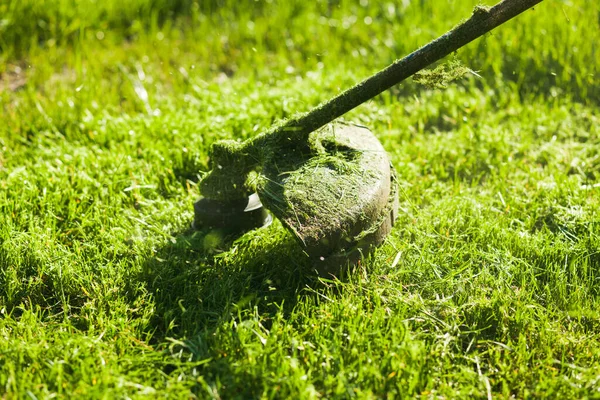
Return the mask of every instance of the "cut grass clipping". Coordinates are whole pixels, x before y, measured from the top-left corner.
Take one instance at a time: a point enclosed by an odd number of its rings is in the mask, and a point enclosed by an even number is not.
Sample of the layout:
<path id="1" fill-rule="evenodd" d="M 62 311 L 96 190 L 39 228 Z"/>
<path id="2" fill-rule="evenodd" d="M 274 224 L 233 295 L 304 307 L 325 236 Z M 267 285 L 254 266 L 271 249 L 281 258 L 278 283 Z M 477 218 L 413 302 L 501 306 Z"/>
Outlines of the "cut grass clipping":
<path id="1" fill-rule="evenodd" d="M 413 80 L 418 83 L 430 89 L 446 89 L 450 83 L 458 80 L 470 74 L 480 77 L 477 73 L 463 65 L 458 59 L 442 64 L 432 69 L 423 70 L 413 75 Z"/>

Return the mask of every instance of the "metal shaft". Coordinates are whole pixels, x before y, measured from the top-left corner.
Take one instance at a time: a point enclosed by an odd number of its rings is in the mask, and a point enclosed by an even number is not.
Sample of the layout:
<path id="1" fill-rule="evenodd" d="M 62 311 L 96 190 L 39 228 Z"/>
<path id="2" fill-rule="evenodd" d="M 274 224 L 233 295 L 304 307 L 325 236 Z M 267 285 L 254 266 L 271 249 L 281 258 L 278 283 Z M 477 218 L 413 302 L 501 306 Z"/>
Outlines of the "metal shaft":
<path id="1" fill-rule="evenodd" d="M 416 73 L 431 64 L 450 54 L 500 25 L 539 3 L 544 0 L 504 0 L 490 8 L 477 6 L 470 18 L 445 34 L 401 59 L 396 61 L 389 66 L 328 101 L 321 104 L 309 112 L 297 118 L 290 119 L 276 130 L 297 131 L 307 134 L 321 127 Z"/>

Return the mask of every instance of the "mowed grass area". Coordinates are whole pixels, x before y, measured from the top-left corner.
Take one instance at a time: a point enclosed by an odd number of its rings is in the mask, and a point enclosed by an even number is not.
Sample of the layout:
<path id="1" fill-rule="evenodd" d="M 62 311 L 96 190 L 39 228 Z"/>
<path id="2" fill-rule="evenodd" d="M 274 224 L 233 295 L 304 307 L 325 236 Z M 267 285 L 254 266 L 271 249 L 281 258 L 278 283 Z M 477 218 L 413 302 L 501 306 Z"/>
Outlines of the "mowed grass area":
<path id="1" fill-rule="evenodd" d="M 387 242 L 343 280 L 316 276 L 292 237 L 277 222 L 236 239 L 214 232 L 189 230 L 199 178 L 207 171 L 209 146 L 218 139 L 249 138 L 283 118 L 307 110 L 437 36 L 468 16 L 478 1 L 260 1 L 249 3 L 230 1 L 9 0 L 0 3 L 0 398 L 194 398 L 361 398 L 384 397 L 463 398 L 598 398 L 600 389 L 600 4 L 590 0 L 546 1 L 454 55 L 482 77 L 469 76 L 444 90 L 431 91 L 408 81 L 344 116 L 372 128 L 390 155 L 400 182 L 400 216 Z"/>

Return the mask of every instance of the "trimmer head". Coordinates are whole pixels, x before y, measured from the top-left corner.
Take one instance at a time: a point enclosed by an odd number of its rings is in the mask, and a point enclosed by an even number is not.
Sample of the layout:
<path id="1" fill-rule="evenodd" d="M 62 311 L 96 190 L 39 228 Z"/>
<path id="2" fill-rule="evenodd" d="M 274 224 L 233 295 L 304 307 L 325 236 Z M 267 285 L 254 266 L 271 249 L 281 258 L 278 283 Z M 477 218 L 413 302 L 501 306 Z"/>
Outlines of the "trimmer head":
<path id="1" fill-rule="evenodd" d="M 355 263 L 360 257 L 382 242 L 391 230 L 397 211 L 397 190 L 393 172 L 387 154 L 375 136 L 367 128 L 351 124 L 334 123 L 309 134 L 305 141 L 291 142 L 278 140 L 262 141 L 259 146 L 242 144 L 231 150 L 231 142 L 225 143 L 227 159 L 236 159 L 243 168 L 237 171 L 227 171 L 228 175 L 234 174 L 238 178 L 251 170 L 259 174 L 252 179 L 247 179 L 246 188 L 255 190 L 261 203 L 290 230 L 321 272 L 335 272 L 346 263 Z M 247 229 L 260 226 L 266 221 L 256 197 L 238 196 L 234 199 L 200 199 L 195 206 L 195 225 Z M 231 189 L 226 186 L 232 177 L 218 174 L 218 162 L 210 177 L 205 178 L 201 187 L 204 193 L 221 194 Z M 257 164 L 248 163 L 247 158 L 261 161 Z M 264 145 L 274 146 L 270 151 L 265 151 Z M 221 154 L 217 145 L 216 155 Z"/>
<path id="2" fill-rule="evenodd" d="M 269 177 L 256 189 L 263 205 L 288 228 L 292 231 L 306 252 L 325 270 L 348 261 L 355 262 L 361 254 L 380 244 L 391 230 L 397 211 L 397 193 L 389 159 L 380 142 L 367 128 L 354 125 L 340 124 L 330 124 L 310 135 L 309 142 L 318 148 L 317 154 L 304 158 L 275 161 L 275 165 L 265 166 Z"/>

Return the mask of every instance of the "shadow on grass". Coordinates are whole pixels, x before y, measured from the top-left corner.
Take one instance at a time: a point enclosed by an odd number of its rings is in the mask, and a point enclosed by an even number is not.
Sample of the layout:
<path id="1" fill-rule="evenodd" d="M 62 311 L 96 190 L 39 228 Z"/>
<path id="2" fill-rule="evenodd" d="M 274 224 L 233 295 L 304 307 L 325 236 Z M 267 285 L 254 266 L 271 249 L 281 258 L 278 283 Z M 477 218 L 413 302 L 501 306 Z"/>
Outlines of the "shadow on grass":
<path id="1" fill-rule="evenodd" d="M 329 290 L 313 269 L 313 263 L 292 235 L 276 220 L 269 226 L 250 231 L 240 237 L 227 236 L 217 232 L 187 230 L 177 234 L 171 242 L 159 250 L 145 264 L 141 278 L 151 295 L 154 307 L 152 318 L 147 327 L 152 347 L 163 352 L 166 357 L 159 368 L 166 375 L 176 375 L 188 381 L 192 392 L 205 395 L 208 390 L 218 390 L 228 397 L 253 398 L 263 391 L 268 379 L 261 371 L 264 366 L 254 358 L 263 355 L 268 331 L 280 329 L 282 319 L 293 325 L 295 311 L 298 303 L 318 296 L 322 290 Z"/>
<path id="2" fill-rule="evenodd" d="M 146 262 L 141 278 L 154 300 L 155 306 L 151 325 L 154 342 L 161 342 L 170 337 L 188 338 L 209 333 L 221 324 L 249 311 L 265 314 L 273 313 L 293 308 L 304 289 L 318 282 L 311 269 L 309 260 L 295 240 L 276 220 L 271 226 L 252 230 L 238 237 L 218 231 L 197 231 L 190 229 L 177 233 L 169 244 L 158 250 L 153 257 Z"/>
<path id="3" fill-rule="evenodd" d="M 318 285 L 319 281 L 311 270 L 310 261 L 292 235 L 276 220 L 270 226 L 252 230 L 239 237 L 216 231 L 202 231 L 186 230 L 175 235 L 170 243 L 157 251 L 145 264 L 141 277 L 154 302 L 153 314 L 148 326 L 152 347 L 165 352 L 165 361 L 160 368 L 165 375 L 183 374 L 190 378 L 199 373 L 204 383 L 192 383 L 193 392 L 204 393 L 218 383 L 234 391 L 233 395 L 247 397 L 260 392 L 260 379 L 248 372 L 235 371 L 234 363 L 243 362 L 244 347 L 236 326 L 250 324 L 258 329 L 270 329 L 276 314 L 289 315 L 299 300 L 306 296 L 314 295 L 314 291 L 307 289 Z M 239 381 L 249 384 L 240 386 Z"/>

